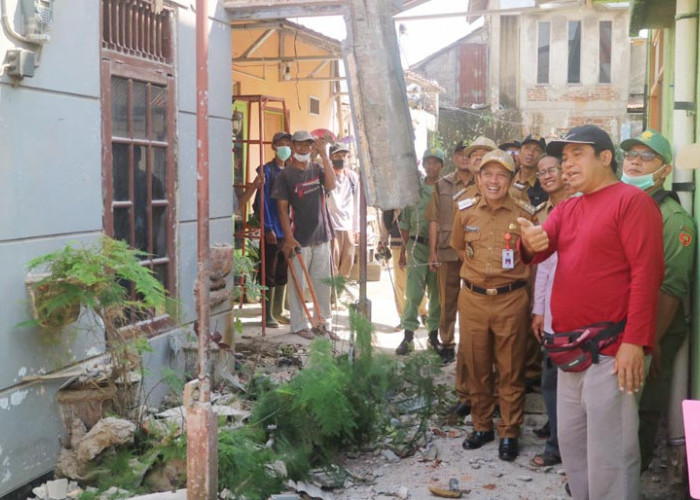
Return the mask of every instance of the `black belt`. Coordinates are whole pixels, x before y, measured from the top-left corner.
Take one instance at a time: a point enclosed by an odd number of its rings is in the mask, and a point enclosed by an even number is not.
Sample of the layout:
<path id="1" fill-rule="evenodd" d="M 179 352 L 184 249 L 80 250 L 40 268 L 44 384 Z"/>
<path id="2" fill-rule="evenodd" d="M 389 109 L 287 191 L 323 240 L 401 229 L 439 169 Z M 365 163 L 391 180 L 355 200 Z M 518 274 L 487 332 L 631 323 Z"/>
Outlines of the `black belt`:
<path id="1" fill-rule="evenodd" d="M 504 294 L 522 288 L 526 286 L 528 282 L 524 280 L 514 282 L 510 284 L 499 287 L 493 288 L 485 288 L 474 285 L 465 279 L 462 279 L 465 287 L 476 293 L 490 296 Z"/>
<path id="2" fill-rule="evenodd" d="M 420 236 L 409 236 L 409 243 L 412 241 L 426 245 L 429 245 L 429 243 L 428 239 Z"/>

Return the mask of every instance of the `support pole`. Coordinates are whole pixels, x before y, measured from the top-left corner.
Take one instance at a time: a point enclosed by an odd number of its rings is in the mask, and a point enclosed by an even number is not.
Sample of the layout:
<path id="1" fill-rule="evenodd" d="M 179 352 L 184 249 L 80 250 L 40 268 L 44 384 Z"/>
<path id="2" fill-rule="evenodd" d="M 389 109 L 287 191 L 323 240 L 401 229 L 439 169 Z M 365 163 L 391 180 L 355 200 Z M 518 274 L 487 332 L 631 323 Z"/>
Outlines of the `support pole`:
<path id="1" fill-rule="evenodd" d="M 218 497 L 217 484 L 217 422 L 211 407 L 211 384 L 209 372 L 210 315 L 209 304 L 210 245 L 209 228 L 209 149 L 208 126 L 208 11 L 207 0 L 196 0 L 196 89 L 197 105 L 196 109 L 197 157 L 197 257 L 196 306 L 198 317 L 198 378 L 185 386 L 184 399 L 186 410 L 187 436 L 187 500 L 214 500 Z"/>
<path id="2" fill-rule="evenodd" d="M 676 14 L 674 60 L 674 74 L 673 148 L 677 152 L 695 140 L 695 114 L 697 110 L 697 103 L 695 98 L 696 86 L 696 73 L 698 61 L 697 33 L 698 27 L 698 0 L 676 0 Z M 689 365 L 689 357 L 688 338 L 676 357 L 674 368 L 674 376 L 670 390 L 671 394 L 668 417 L 669 421 L 669 443 L 681 446 L 685 443 L 681 401 L 688 397 Z M 675 168 L 673 174 L 674 183 L 694 183 L 694 171 Z M 682 205 L 692 215 L 694 193 L 690 191 L 679 191 L 679 197 Z"/>

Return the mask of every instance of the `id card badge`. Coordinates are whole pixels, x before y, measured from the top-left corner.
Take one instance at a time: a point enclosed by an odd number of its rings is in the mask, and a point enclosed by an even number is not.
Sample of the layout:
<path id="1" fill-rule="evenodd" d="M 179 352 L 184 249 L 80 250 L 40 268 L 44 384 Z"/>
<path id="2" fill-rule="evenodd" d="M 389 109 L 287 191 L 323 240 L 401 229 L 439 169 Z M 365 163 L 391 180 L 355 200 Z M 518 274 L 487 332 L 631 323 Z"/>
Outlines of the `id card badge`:
<path id="1" fill-rule="evenodd" d="M 511 249 L 502 249 L 502 269 L 514 269 L 514 251 Z"/>

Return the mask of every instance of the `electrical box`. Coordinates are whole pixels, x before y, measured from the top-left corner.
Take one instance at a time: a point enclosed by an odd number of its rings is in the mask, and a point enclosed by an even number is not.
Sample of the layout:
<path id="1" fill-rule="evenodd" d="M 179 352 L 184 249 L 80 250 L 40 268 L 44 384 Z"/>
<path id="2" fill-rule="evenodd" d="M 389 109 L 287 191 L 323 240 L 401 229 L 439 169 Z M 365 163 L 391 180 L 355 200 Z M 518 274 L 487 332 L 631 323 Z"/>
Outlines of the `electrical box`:
<path id="1" fill-rule="evenodd" d="M 25 24 L 25 36 L 29 39 L 36 42 L 45 42 L 50 40 L 50 28 L 53 18 L 53 0 L 22 0 L 22 8 Z"/>
<path id="2" fill-rule="evenodd" d="M 13 49 L 7 51 L 6 62 L 6 74 L 10 76 L 18 78 L 33 77 L 35 73 L 35 53 L 31 51 L 23 49 Z"/>

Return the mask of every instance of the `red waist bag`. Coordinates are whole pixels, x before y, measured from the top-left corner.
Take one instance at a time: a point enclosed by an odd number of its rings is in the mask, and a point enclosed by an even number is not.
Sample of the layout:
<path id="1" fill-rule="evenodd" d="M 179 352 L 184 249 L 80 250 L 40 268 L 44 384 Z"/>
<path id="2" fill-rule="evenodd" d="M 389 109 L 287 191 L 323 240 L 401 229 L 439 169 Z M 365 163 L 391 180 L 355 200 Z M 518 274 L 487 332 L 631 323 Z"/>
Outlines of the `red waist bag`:
<path id="1" fill-rule="evenodd" d="M 586 370 L 592 363 L 598 363 L 600 351 L 613 343 L 624 329 L 626 319 L 618 323 L 602 322 L 593 324 L 572 331 L 553 334 L 545 334 L 543 344 L 550 359 L 555 365 L 564 371 L 571 372 L 580 372 Z"/>

